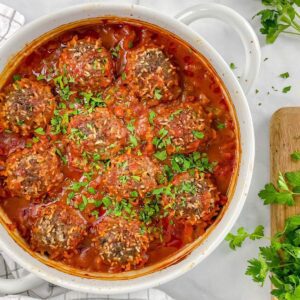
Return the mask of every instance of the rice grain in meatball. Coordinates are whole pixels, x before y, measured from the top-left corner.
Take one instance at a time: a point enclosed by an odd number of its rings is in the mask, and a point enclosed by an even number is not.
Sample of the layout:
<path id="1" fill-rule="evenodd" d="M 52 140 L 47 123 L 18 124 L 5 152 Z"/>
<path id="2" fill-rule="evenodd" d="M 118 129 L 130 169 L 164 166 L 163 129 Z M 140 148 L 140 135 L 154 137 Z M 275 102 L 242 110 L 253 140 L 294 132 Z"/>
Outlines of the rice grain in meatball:
<path id="1" fill-rule="evenodd" d="M 61 74 L 67 75 L 75 81 L 74 85 L 75 85 L 82 90 L 87 91 L 97 91 L 108 86 L 112 82 L 113 78 L 112 60 L 110 54 L 102 44 L 101 39 L 96 39 L 91 37 L 87 37 L 80 39 L 75 35 L 72 40 L 68 43 L 66 47 L 62 52 L 59 59 L 58 66 Z"/>
<path id="2" fill-rule="evenodd" d="M 140 47 L 128 53 L 127 62 L 125 70 L 127 75 L 127 82 L 134 90 L 137 96 L 144 100 L 146 100 L 148 104 L 154 105 L 160 102 L 167 102 L 177 98 L 181 92 L 179 76 L 175 67 L 168 56 L 159 48 L 155 46 L 151 47 Z"/>
<path id="3" fill-rule="evenodd" d="M 43 83 L 33 80 L 24 78 L 10 85 L 3 97 L 2 112 L 0 112 L 4 125 L 4 127 L 9 129 L 24 136 L 28 135 L 38 128 L 42 128 L 44 129 L 52 117 L 55 107 L 55 99 L 51 91 L 50 87 Z"/>
<path id="4" fill-rule="evenodd" d="M 188 223 L 193 225 L 204 221 L 209 220 L 213 217 L 217 207 L 216 203 L 219 199 L 220 192 L 219 194 L 216 187 L 208 176 L 195 170 L 193 176 L 186 172 L 176 176 L 172 182 L 172 191 L 173 197 L 169 196 L 164 196 L 163 201 L 165 209 L 170 213 L 169 217 L 180 221 Z"/>
<path id="5" fill-rule="evenodd" d="M 70 159 L 82 158 L 82 154 L 86 153 L 99 155 L 100 160 L 107 159 L 115 156 L 122 147 L 126 144 L 127 138 L 127 131 L 121 120 L 120 120 L 105 108 L 97 108 L 94 112 L 87 115 L 78 115 L 74 117 L 69 124 L 67 138 L 69 155 Z"/>
<path id="6" fill-rule="evenodd" d="M 108 265 L 113 269 L 130 270 L 146 262 L 147 259 L 146 252 L 149 246 L 149 240 L 147 235 L 141 233 L 141 227 L 139 221 L 132 220 L 132 222 L 121 217 L 115 218 L 111 217 L 107 217 L 95 226 L 95 238 L 93 239 L 93 243 L 104 263 Z"/>
<path id="7" fill-rule="evenodd" d="M 80 242 L 84 237 L 86 233 L 86 222 L 76 210 L 70 207 L 65 207 L 56 203 L 40 206 L 31 230 L 31 239 L 30 243 L 33 248 L 41 252 L 46 252 L 51 255 L 64 251 L 75 249 Z"/>
<path id="8" fill-rule="evenodd" d="M 108 189 L 109 193 L 117 196 L 126 198 L 131 197 L 134 193 L 138 193 L 142 197 L 148 192 L 157 187 L 158 183 L 158 179 L 160 175 L 160 170 L 159 166 L 154 163 L 149 157 L 145 156 L 141 156 L 126 154 L 115 158 L 111 163 L 111 166 L 107 172 L 104 176 L 103 183 L 104 187 Z"/>
<path id="9" fill-rule="evenodd" d="M 7 179 L 6 178 L 7 187 L 14 196 L 26 197 L 24 198 L 29 199 L 40 197 L 50 192 L 54 189 L 60 186 L 60 185 L 63 180 L 63 175 L 61 171 L 61 166 L 60 161 L 55 152 L 54 148 L 47 149 L 37 147 L 18 150 L 9 156 L 6 162 L 6 171 Z"/>

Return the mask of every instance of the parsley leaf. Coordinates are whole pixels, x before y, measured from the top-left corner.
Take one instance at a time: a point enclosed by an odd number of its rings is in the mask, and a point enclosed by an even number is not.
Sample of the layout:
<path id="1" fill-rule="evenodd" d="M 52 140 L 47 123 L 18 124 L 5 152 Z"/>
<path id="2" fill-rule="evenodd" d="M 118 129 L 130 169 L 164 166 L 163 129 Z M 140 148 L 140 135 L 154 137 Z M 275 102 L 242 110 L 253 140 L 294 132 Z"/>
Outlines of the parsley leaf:
<path id="1" fill-rule="evenodd" d="M 151 110 L 149 113 L 149 115 L 148 119 L 150 124 L 153 125 L 154 124 L 154 120 L 156 116 L 156 113 L 155 112 Z"/>
<path id="2" fill-rule="evenodd" d="M 235 64 L 232 62 L 231 61 L 230 65 L 229 65 L 231 70 L 235 70 L 236 68 Z"/>
<path id="3" fill-rule="evenodd" d="M 229 242 L 229 245 L 232 250 L 236 250 L 237 247 L 241 247 L 244 241 L 248 238 L 252 240 L 261 239 L 263 236 L 264 238 L 264 228 L 262 225 L 258 225 L 260 226 L 257 226 L 253 233 L 249 233 L 242 227 L 241 227 L 237 230 L 237 234 L 235 235 L 231 233 L 230 233 L 226 236 L 225 240 Z"/>
<path id="4" fill-rule="evenodd" d="M 299 161 L 300 159 L 300 151 L 294 151 L 291 155 L 292 160 L 297 161 Z"/>
<path id="5" fill-rule="evenodd" d="M 199 131 L 193 130 L 192 133 L 193 134 L 195 138 L 199 139 L 203 139 L 204 137 L 204 133 Z"/>
<path id="6" fill-rule="evenodd" d="M 278 177 L 277 184 L 277 188 L 273 183 L 266 184 L 264 189 L 259 192 L 259 197 L 263 200 L 265 205 L 275 203 L 280 204 L 284 204 L 290 206 L 294 205 L 295 201 L 294 197 L 300 195 L 300 170 L 295 172 L 288 172 L 283 175 L 280 173 Z"/>
<path id="7" fill-rule="evenodd" d="M 154 90 L 154 98 L 158 100 L 160 100 L 162 97 L 162 93 L 160 89 L 156 88 Z"/>
<path id="8" fill-rule="evenodd" d="M 167 158 L 167 154 L 166 150 L 162 150 L 164 151 L 159 151 L 154 154 L 155 157 L 160 160 L 163 161 Z"/>
<path id="9" fill-rule="evenodd" d="M 288 78 L 290 77 L 288 76 L 290 76 L 288 72 L 284 72 L 286 73 L 283 73 L 279 75 L 280 77 L 285 79 Z"/>
<path id="10" fill-rule="evenodd" d="M 43 128 L 40 127 L 36 129 L 33 131 L 37 134 L 41 135 L 45 135 L 45 132 Z"/>
<path id="11" fill-rule="evenodd" d="M 282 91 L 283 93 L 287 93 L 291 90 L 291 86 L 287 86 L 283 88 Z"/>

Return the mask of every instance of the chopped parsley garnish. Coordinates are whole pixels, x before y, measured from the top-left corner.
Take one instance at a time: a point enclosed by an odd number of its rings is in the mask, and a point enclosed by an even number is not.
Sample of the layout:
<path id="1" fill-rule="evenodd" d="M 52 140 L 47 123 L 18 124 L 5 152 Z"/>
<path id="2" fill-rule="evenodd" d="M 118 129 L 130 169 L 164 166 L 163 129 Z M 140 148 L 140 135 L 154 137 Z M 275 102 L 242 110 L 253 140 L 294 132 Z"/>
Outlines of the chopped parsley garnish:
<path id="1" fill-rule="evenodd" d="M 42 74 L 39 74 L 36 78 L 38 81 L 46 79 L 46 76 Z"/>
<path id="2" fill-rule="evenodd" d="M 125 81 L 126 79 L 126 73 L 124 71 L 121 75 L 122 80 Z"/>
<path id="3" fill-rule="evenodd" d="M 129 41 L 128 46 L 129 49 L 133 48 L 133 41 Z"/>
<path id="4" fill-rule="evenodd" d="M 64 164 L 66 165 L 67 163 L 67 158 L 61 153 L 60 149 L 56 148 L 55 151 L 58 156 L 59 156 L 63 163 Z"/>
<path id="5" fill-rule="evenodd" d="M 167 158 L 167 154 L 166 150 L 161 150 L 163 151 L 159 151 L 154 154 L 154 155 L 158 160 L 163 161 Z"/>
<path id="6" fill-rule="evenodd" d="M 33 143 L 38 143 L 40 140 L 40 138 L 38 137 L 33 137 L 32 139 Z"/>
<path id="7" fill-rule="evenodd" d="M 236 68 L 235 64 L 232 62 L 233 63 L 229 63 L 231 64 L 229 65 L 231 70 L 235 70 Z"/>
<path id="8" fill-rule="evenodd" d="M 45 132 L 43 128 L 40 127 L 36 129 L 35 128 L 34 132 L 39 135 L 45 135 Z"/>
<path id="9" fill-rule="evenodd" d="M 111 53 L 112 57 L 117 58 L 119 57 L 119 53 L 121 48 L 119 43 L 117 46 L 111 49 Z"/>
<path id="10" fill-rule="evenodd" d="M 217 122 L 217 129 L 221 129 L 219 130 L 226 128 L 226 127 L 225 123 L 223 123 L 219 122 L 218 124 Z"/>
<path id="11" fill-rule="evenodd" d="M 17 74 L 13 75 L 13 80 L 14 82 L 22 80 L 21 79 L 21 75 Z"/>
<path id="12" fill-rule="evenodd" d="M 57 86 L 59 95 L 63 100 L 67 101 L 69 100 L 71 95 L 75 94 L 76 92 L 70 90 L 70 88 L 68 84 L 74 82 L 74 79 L 70 77 L 70 78 L 61 75 L 53 79 L 56 86 Z"/>
<path id="13" fill-rule="evenodd" d="M 195 138 L 199 139 L 203 139 L 204 137 L 204 133 L 202 132 L 198 132 L 200 131 L 193 130 L 192 132 Z"/>
<path id="14" fill-rule="evenodd" d="M 181 109 L 179 109 L 177 110 L 170 115 L 169 118 L 170 121 L 173 121 L 175 116 L 179 115 L 183 110 Z"/>
<path id="15" fill-rule="evenodd" d="M 287 93 L 291 90 L 291 86 L 287 86 L 283 88 L 282 91 L 283 93 Z"/>
<path id="16" fill-rule="evenodd" d="M 290 77 L 290 76 L 288 72 L 284 72 L 286 73 L 283 73 L 279 75 L 280 77 L 285 79 Z"/>
<path id="17" fill-rule="evenodd" d="M 134 135 L 130 135 L 129 137 L 132 149 L 133 148 L 134 148 L 138 146 L 138 142 L 136 137 Z"/>
<path id="18" fill-rule="evenodd" d="M 156 88 L 154 90 L 154 98 L 158 100 L 160 100 L 162 97 L 162 93 L 160 89 Z"/>
<path id="19" fill-rule="evenodd" d="M 131 132 L 129 133 L 134 133 L 135 129 L 134 123 L 135 121 L 135 119 L 131 119 L 129 123 L 127 125 L 127 129 Z"/>
<path id="20" fill-rule="evenodd" d="M 153 125 L 154 124 L 154 120 L 156 116 L 156 113 L 155 112 L 151 110 L 149 113 L 149 115 L 148 119 L 150 124 Z"/>

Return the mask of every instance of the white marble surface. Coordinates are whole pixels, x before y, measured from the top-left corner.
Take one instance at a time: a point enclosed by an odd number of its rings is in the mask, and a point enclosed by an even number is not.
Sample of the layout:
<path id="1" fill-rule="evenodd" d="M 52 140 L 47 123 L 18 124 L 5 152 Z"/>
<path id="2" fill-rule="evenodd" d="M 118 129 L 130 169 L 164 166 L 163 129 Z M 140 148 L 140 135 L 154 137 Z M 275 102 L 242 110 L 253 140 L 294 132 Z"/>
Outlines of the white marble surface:
<path id="1" fill-rule="evenodd" d="M 266 62 L 262 62 L 260 76 L 253 91 L 248 95 L 248 99 L 254 122 L 256 138 L 256 153 L 255 168 L 250 192 L 244 209 L 235 227 L 244 226 L 250 229 L 254 228 L 257 224 L 264 224 L 269 232 L 269 208 L 263 206 L 257 196 L 259 190 L 269 178 L 269 132 L 268 128 L 271 115 L 280 107 L 296 105 L 299 101 L 300 85 L 296 85 L 300 79 L 299 56 L 300 38 L 282 37 L 273 45 L 266 45 L 263 37 L 259 35 L 262 51 L 262 58 L 268 58 Z M 160 287 L 177 300 L 262 300 L 269 299 L 270 284 L 267 284 L 262 288 L 255 284 L 244 274 L 248 259 L 256 255 L 261 242 L 253 243 L 248 243 L 241 249 L 235 253 L 230 250 L 224 241 L 213 254 L 193 270 L 180 278 Z M 228 63 L 234 62 L 237 67 L 237 75 L 242 71 L 244 57 L 242 47 L 237 36 L 230 27 L 217 21 L 209 20 L 202 20 L 191 25 L 217 48 Z M 259 24 L 258 20 L 252 20 L 252 16 L 261 8 L 261 0 L 141 0 L 140 4 L 174 15 L 186 7 L 204 2 L 213 2 L 225 4 L 235 9 L 247 19 L 248 19 L 258 33 Z M 0 0 L 0 2 L 13 7 L 23 14 L 28 22 L 42 15 L 62 8 L 66 6 L 92 1 L 76 0 Z M 291 93 L 285 94 L 281 93 L 282 87 L 292 85 Z M 284 72 L 289 72 L 291 76 L 289 79 L 281 79 L 278 75 Z M 106 0 L 110 2 L 131 2 L 126 0 Z M 278 88 L 279 92 L 273 91 L 272 86 Z M 255 88 L 259 90 L 259 94 L 255 94 Z"/>

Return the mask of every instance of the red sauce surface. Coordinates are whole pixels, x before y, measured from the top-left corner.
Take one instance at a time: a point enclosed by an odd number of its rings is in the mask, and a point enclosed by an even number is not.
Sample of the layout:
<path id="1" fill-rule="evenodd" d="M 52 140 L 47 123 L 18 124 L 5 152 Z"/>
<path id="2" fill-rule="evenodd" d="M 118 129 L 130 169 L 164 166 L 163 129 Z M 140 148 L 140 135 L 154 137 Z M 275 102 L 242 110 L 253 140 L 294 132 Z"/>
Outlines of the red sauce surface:
<path id="1" fill-rule="evenodd" d="M 87 26 L 67 31 L 37 48 L 23 60 L 0 93 L 0 205 L 32 249 L 48 256 L 52 259 L 85 271 L 120 272 L 152 265 L 173 254 L 185 245 L 192 242 L 200 236 L 213 224 L 226 202 L 233 175 L 238 165 L 238 134 L 231 104 L 218 78 L 201 57 L 188 46 L 167 33 L 139 23 L 113 22 L 105 20 L 96 25 Z"/>

